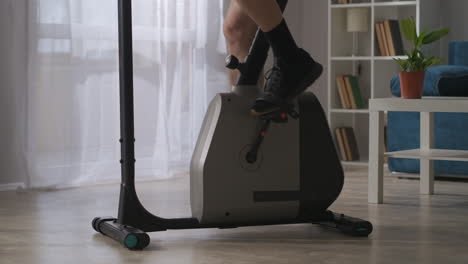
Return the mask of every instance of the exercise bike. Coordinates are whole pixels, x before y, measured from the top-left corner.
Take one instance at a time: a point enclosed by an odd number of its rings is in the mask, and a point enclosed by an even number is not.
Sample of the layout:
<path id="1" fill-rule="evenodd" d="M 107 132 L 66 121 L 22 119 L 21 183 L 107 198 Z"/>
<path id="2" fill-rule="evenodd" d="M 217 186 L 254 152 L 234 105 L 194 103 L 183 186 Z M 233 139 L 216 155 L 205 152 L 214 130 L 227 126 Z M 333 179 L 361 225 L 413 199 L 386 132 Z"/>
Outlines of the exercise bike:
<path id="1" fill-rule="evenodd" d="M 132 40 L 132 0 L 118 0 L 120 73 L 121 160 L 121 184 L 118 217 L 95 217 L 91 223 L 95 230 L 117 241 L 127 248 L 133 250 L 145 249 L 151 240 L 146 232 L 164 231 L 172 229 L 231 228 L 251 226 L 308 223 L 323 225 L 335 228 L 350 236 L 367 237 L 373 228 L 370 222 L 336 213 L 327 210 L 340 194 L 344 181 L 344 173 L 333 142 L 325 115 L 317 98 L 311 93 L 305 93 L 275 112 L 261 117 L 250 116 L 249 109 L 260 92 L 256 85 L 268 55 L 269 45 L 261 31 L 257 32 L 249 54 L 244 63 L 232 56 L 227 57 L 226 67 L 240 71 L 240 77 L 232 92 L 218 94 L 209 105 L 191 161 L 190 176 L 190 194 L 192 218 L 167 219 L 156 216 L 147 211 L 139 200 L 135 188 L 135 169 Z M 277 0 L 283 11 L 288 0 Z"/>

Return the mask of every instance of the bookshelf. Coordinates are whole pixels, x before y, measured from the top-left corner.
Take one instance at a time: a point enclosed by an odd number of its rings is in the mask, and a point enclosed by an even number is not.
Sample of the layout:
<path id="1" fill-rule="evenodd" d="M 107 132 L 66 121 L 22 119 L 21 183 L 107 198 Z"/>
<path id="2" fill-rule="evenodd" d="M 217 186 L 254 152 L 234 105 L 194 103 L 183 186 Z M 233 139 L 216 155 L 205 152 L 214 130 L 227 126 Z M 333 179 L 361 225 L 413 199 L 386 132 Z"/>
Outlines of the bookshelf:
<path id="1" fill-rule="evenodd" d="M 335 77 L 342 75 L 354 75 L 358 77 L 359 86 L 366 102 L 372 98 L 386 98 L 391 97 L 390 88 L 390 79 L 399 72 L 399 68 L 392 58 L 405 58 L 405 56 L 380 56 L 378 43 L 375 34 L 375 23 L 388 19 L 401 20 L 411 16 L 415 17 L 418 29 L 422 28 L 439 26 L 438 11 L 440 7 L 440 0 L 419 0 L 401 1 L 368 0 L 352 1 L 348 4 L 340 4 L 334 0 L 328 0 L 328 88 L 328 117 L 332 131 L 339 127 L 353 127 L 361 159 L 357 161 L 349 161 L 343 162 L 344 165 L 367 166 L 369 154 L 369 109 L 344 109 L 341 104 Z M 352 8 L 367 8 L 369 16 L 368 31 L 355 34 L 347 32 L 347 11 Z M 428 51 L 433 55 L 440 56 L 440 50 L 438 46 L 432 46 Z M 353 43 L 357 37 L 358 48 L 353 51 Z M 403 45 L 406 50 L 409 44 L 403 37 Z"/>

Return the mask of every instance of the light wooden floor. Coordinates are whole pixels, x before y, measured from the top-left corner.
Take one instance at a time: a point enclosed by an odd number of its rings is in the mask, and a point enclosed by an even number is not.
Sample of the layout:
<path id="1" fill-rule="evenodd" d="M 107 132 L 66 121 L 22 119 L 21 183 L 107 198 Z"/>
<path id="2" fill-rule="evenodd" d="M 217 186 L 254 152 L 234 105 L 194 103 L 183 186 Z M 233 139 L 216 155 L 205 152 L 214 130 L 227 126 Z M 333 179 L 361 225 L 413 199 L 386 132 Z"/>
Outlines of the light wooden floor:
<path id="1" fill-rule="evenodd" d="M 366 170 L 348 171 L 344 192 L 332 209 L 354 216 L 369 219 L 373 222 L 375 231 L 369 238 L 357 239 L 311 225 L 253 227 L 228 230 L 201 230 L 173 231 L 151 234 L 152 244 L 143 252 L 131 252 L 93 231 L 89 222 L 95 216 L 116 215 L 118 192 L 118 185 L 90 187 L 50 192 L 0 193 L 0 264 L 38 264 L 107 263 L 111 264 L 126 263 L 149 263 L 154 264 L 177 263 L 185 264 L 194 263 L 360 263 L 468 263 L 468 183 L 436 182 L 436 196 L 422 196 L 418 194 L 418 181 L 400 180 L 390 177 L 386 177 L 386 205 L 367 205 Z M 173 181 L 138 184 L 142 199 L 148 208 L 168 217 L 189 215 L 188 192 L 188 181 L 182 177 Z"/>

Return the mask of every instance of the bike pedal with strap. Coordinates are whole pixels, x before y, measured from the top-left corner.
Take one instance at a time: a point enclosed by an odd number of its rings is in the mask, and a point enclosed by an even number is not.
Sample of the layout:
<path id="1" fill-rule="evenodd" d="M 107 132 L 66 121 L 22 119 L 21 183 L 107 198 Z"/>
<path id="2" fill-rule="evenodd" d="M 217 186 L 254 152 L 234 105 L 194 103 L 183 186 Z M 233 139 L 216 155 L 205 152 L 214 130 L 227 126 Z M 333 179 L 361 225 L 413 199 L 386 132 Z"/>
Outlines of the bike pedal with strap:
<path id="1" fill-rule="evenodd" d="M 289 121 L 289 117 L 294 118 L 292 119 L 297 119 L 299 118 L 299 114 L 295 109 L 295 105 L 293 104 L 286 104 L 282 106 L 277 110 L 260 116 L 260 119 L 265 120 L 271 121 L 275 123 L 286 123 Z"/>

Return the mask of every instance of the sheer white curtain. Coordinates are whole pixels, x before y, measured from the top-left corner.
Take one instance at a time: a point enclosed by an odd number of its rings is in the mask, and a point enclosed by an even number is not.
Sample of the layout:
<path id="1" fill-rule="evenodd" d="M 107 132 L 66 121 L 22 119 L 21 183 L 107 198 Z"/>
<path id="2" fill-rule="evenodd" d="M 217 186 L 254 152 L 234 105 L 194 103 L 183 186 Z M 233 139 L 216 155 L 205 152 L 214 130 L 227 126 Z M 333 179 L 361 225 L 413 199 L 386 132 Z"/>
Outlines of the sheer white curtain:
<path id="1" fill-rule="evenodd" d="M 117 0 L 29 0 L 29 23 L 28 84 L 26 109 L 25 158 L 28 170 L 27 183 L 28 187 L 62 187 L 120 180 L 120 165 L 118 90 Z M 225 53 L 222 32 L 223 0 L 133 0 L 134 43 L 135 111 L 137 170 L 138 179 L 160 179 L 187 172 L 189 162 L 206 107 L 215 93 L 229 89 L 226 73 L 223 66 Z"/>

